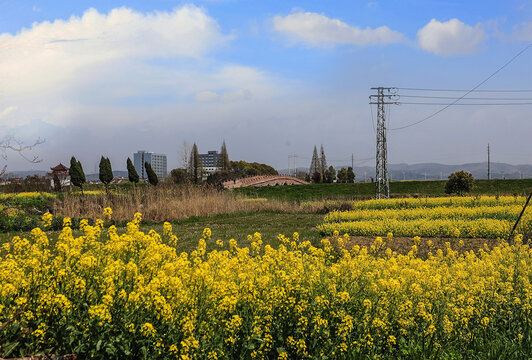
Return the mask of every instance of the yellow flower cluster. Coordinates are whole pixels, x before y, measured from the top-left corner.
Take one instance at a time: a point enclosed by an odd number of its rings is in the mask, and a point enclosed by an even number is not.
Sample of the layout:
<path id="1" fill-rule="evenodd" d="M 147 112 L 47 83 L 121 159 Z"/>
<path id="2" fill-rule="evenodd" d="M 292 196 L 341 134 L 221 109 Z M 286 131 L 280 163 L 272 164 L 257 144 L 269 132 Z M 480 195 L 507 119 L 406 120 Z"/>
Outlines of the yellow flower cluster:
<path id="1" fill-rule="evenodd" d="M 523 204 L 518 205 L 508 205 L 490 206 L 466 207 L 462 206 L 456 207 L 452 207 L 442 206 L 427 208 L 420 207 L 416 208 L 394 209 L 393 208 L 373 210 L 334 211 L 327 214 L 324 219 L 327 222 L 357 221 L 397 219 L 398 220 L 409 220 L 426 219 L 430 220 L 439 219 L 461 219 L 465 220 L 484 219 L 511 220 L 515 221 L 523 208 Z"/>
<path id="2" fill-rule="evenodd" d="M 391 232 L 397 236 L 412 237 L 418 235 L 424 237 L 442 237 L 451 238 L 455 237 L 476 238 L 499 238 L 508 237 L 513 224 L 508 221 L 489 219 L 463 220 L 457 219 L 438 219 L 434 220 L 428 219 L 403 220 L 389 219 L 391 220 L 359 221 L 341 222 L 323 223 L 317 227 L 321 234 L 327 236 L 332 235 L 334 231 L 344 234 L 364 236 L 379 236 Z"/>
<path id="3" fill-rule="evenodd" d="M 521 196 L 456 196 L 454 197 L 413 198 L 383 199 L 378 199 L 355 202 L 353 204 L 353 209 L 390 209 L 413 208 L 450 207 L 467 207 L 490 206 L 496 206 L 523 205 L 527 198 Z"/>
<path id="4" fill-rule="evenodd" d="M 1 193 L 0 196 L 0 201 L 2 201 L 14 199 L 25 199 L 46 198 L 55 198 L 56 196 L 55 194 L 44 192 L 21 192 L 17 193 Z"/>
<path id="5" fill-rule="evenodd" d="M 103 215 L 106 219 L 111 220 L 112 213 L 113 213 L 111 208 L 110 207 L 106 207 L 105 209 L 104 207 Z"/>
<path id="6" fill-rule="evenodd" d="M 42 226 L 46 228 L 47 227 L 51 226 L 51 221 L 52 223 L 53 215 L 49 212 L 45 212 L 47 213 L 44 213 L 41 219 L 42 219 Z"/>
<path id="7" fill-rule="evenodd" d="M 250 235 L 252 249 L 239 246 L 233 238 L 226 248 L 221 241 L 218 249 L 206 253 L 206 242 L 213 242 L 211 229 L 205 229 L 195 251 L 178 254 L 171 242 L 171 228 L 165 223 L 163 236 L 152 230 L 146 233 L 139 230 L 140 213 L 121 235 L 114 226 L 105 229 L 101 223 L 92 227 L 82 220 L 77 238 L 69 226 L 65 226 L 56 239 L 49 240 L 45 232 L 35 228 L 29 239 L 15 238 L 0 248 L 0 348 L 0 357 L 8 349 L 13 353 L 76 353 L 80 358 L 221 359 L 247 358 L 254 359 L 316 358 L 321 359 L 384 358 L 421 358 L 454 357 L 458 354 L 483 354 L 493 342 L 495 349 L 512 349 L 513 353 L 526 359 L 528 339 L 532 336 L 530 324 L 532 304 L 532 251 L 519 235 L 511 246 L 503 242 L 493 249 L 461 254 L 448 247 L 425 260 L 417 258 L 413 250 L 407 255 L 374 256 L 366 248 L 338 251 L 324 238 L 322 247 L 316 247 L 295 233 L 290 237 L 279 235 L 280 247 L 262 246 L 261 234 Z M 383 239 L 377 239 L 374 246 L 383 246 Z"/>
<path id="8" fill-rule="evenodd" d="M 520 197 L 448 197 L 446 198 L 409 199 L 396 199 L 387 201 L 379 200 L 372 200 L 355 203 L 356 210 L 348 211 L 334 211 L 326 215 L 323 224 L 318 227 L 319 231 L 325 236 L 334 235 L 335 231 L 343 234 L 367 236 L 381 236 L 391 231 L 397 236 L 449 237 L 480 238 L 492 238 L 507 237 L 522 209 L 525 199 Z M 532 231 L 532 210 L 527 210 L 517 231 L 524 233 Z"/>

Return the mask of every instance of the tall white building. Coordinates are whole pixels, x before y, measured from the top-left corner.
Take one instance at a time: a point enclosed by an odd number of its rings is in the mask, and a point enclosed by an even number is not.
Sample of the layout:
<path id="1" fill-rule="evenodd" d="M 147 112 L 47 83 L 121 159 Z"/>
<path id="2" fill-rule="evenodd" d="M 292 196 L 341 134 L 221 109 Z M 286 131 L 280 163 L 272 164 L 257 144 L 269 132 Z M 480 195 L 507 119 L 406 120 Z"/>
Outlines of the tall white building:
<path id="1" fill-rule="evenodd" d="M 150 152 L 143 150 L 138 150 L 134 155 L 134 165 L 136 170 L 138 174 L 141 179 L 146 179 L 147 175 L 144 164 L 147 162 L 150 164 L 157 177 L 161 179 L 167 177 L 167 156 L 164 154 L 158 154 Z"/>

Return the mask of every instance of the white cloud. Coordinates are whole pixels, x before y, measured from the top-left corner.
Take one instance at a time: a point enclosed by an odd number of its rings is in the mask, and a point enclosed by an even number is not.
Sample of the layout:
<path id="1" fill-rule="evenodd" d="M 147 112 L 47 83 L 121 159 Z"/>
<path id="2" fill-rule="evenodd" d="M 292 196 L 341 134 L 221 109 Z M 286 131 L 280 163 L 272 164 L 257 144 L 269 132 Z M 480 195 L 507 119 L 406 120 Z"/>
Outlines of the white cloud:
<path id="1" fill-rule="evenodd" d="M 455 55 L 473 54 L 477 52 L 479 46 L 487 37 L 480 23 L 474 26 L 465 24 L 457 19 L 452 19 L 443 23 L 433 18 L 429 23 L 419 30 L 417 34 L 418 42 L 419 46 L 424 50 L 435 54 L 448 56 Z"/>
<path id="2" fill-rule="evenodd" d="M 73 16 L 66 20 L 45 21 L 40 23 L 34 23 L 31 28 L 22 30 L 16 34 L 4 33 L 0 35 L 0 74 L 11 89 L 25 93 L 29 90 L 39 89 L 53 84 L 57 87 L 62 85 L 61 81 L 85 75 L 84 71 L 87 67 L 118 60 L 126 61 L 157 58 L 191 57 L 199 58 L 215 47 L 225 42 L 230 38 L 221 34 L 218 23 L 202 9 L 191 5 L 177 8 L 170 12 L 140 13 L 125 7 L 114 9 L 107 14 L 103 14 L 94 9 L 87 10 L 81 17 Z"/>
<path id="3" fill-rule="evenodd" d="M 190 118 L 194 117 L 194 122 L 209 123 L 221 115 L 220 109 L 227 105 L 227 110 L 249 106 L 252 101 L 260 102 L 284 94 L 285 83 L 255 68 L 232 63 L 221 63 L 217 61 L 213 50 L 230 41 L 232 37 L 224 35 L 216 20 L 208 15 L 204 9 L 189 5 L 166 12 L 141 13 L 127 8 L 119 8 L 103 14 L 92 8 L 80 15 L 64 20 L 43 21 L 14 34 L 6 33 L 0 34 L 0 77 L 2 81 L 2 98 L 9 99 L 10 104 L 0 104 L 0 110 L 4 119 L 0 124 L 20 132 L 27 131 L 21 126 L 31 121 L 40 121 L 56 129 L 60 128 L 67 132 L 86 127 L 96 130 L 85 131 L 79 141 L 91 149 L 101 134 L 100 128 L 112 132 L 142 133 L 144 129 L 164 126 L 181 131 L 192 126 Z M 205 108 L 211 109 L 214 113 L 204 117 L 193 115 Z M 11 109 L 2 111 L 8 105 L 19 108 L 15 114 Z M 43 137 L 56 138 L 58 135 L 42 134 Z M 205 106 L 204 102 L 212 102 L 212 106 Z M 54 140 L 47 139 L 48 147 Z"/>
<path id="4" fill-rule="evenodd" d="M 312 46 L 321 46 L 329 44 L 348 44 L 362 46 L 381 44 L 397 43 L 404 41 L 404 36 L 399 32 L 392 30 L 385 26 L 381 26 L 373 29 L 368 27 L 363 29 L 356 26 L 352 26 L 337 19 L 332 19 L 320 14 L 308 12 L 299 12 L 282 17 L 278 15 L 273 18 L 273 23 L 274 29 L 278 32 L 286 35 L 294 41 L 300 41 Z"/>

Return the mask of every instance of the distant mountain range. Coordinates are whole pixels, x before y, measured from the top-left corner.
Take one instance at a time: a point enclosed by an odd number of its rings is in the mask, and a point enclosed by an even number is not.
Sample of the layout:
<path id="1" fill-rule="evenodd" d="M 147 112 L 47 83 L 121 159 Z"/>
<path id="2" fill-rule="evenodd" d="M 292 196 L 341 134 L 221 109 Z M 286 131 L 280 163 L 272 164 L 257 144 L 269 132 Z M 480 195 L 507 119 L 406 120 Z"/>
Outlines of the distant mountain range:
<path id="1" fill-rule="evenodd" d="M 463 170 L 471 173 L 477 179 L 487 179 L 487 162 L 482 163 L 472 163 L 456 165 L 450 165 L 434 163 L 407 164 L 403 163 L 399 164 L 389 164 L 388 168 L 390 179 L 395 180 L 446 180 L 450 174 L 456 171 Z M 512 165 L 504 163 L 491 163 L 491 179 L 509 179 L 532 178 L 532 165 Z M 371 181 L 375 176 L 375 167 L 365 166 L 359 167 L 355 166 L 356 181 Z M 309 168 L 297 167 L 298 172 L 308 172 Z M 284 175 L 288 173 L 288 169 L 282 169 L 278 172 Z M 343 167 L 347 167 L 351 165 L 348 165 L 334 167 L 338 170 Z"/>

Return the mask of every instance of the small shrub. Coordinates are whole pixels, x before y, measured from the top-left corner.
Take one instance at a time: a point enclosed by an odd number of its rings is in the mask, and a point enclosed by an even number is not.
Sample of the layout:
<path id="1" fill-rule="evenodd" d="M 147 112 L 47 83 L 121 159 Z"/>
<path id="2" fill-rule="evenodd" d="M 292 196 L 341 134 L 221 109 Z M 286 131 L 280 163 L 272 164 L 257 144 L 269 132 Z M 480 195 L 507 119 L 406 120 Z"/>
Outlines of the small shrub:
<path id="1" fill-rule="evenodd" d="M 471 173 L 463 171 L 458 171 L 453 173 L 449 176 L 445 186 L 445 194 L 451 194 L 455 193 L 463 196 L 463 193 L 467 193 L 471 191 L 473 187 L 474 183 L 474 179 Z"/>

